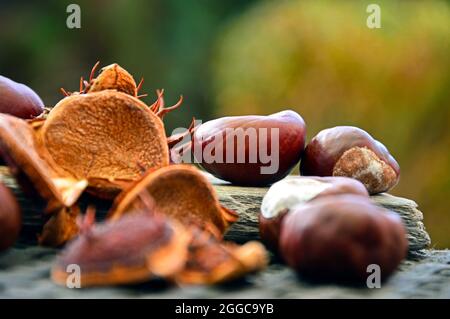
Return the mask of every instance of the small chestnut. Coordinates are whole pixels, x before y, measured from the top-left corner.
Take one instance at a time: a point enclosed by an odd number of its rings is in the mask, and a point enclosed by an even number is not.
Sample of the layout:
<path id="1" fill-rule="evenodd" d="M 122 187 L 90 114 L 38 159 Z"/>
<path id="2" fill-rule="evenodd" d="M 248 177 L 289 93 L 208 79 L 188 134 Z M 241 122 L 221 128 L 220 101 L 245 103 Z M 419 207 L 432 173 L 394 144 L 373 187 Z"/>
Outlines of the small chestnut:
<path id="1" fill-rule="evenodd" d="M 295 207 L 316 198 L 323 196 L 341 194 L 354 194 L 368 197 L 368 193 L 363 184 L 354 179 L 343 177 L 303 177 L 297 176 L 282 180 L 272 185 L 264 197 L 261 206 L 261 211 L 259 215 L 259 226 L 260 236 L 264 243 L 270 248 L 275 251 L 278 249 L 278 245 L 281 223 L 285 215 Z"/>
<path id="2" fill-rule="evenodd" d="M 339 126 L 323 130 L 316 135 L 306 147 L 301 160 L 300 171 L 302 175 L 309 176 L 344 176 L 354 178 L 362 182 L 366 187 L 370 194 L 374 194 L 387 191 L 393 187 L 398 183 L 400 174 L 400 167 L 384 145 L 360 128 L 348 126 Z"/>
<path id="3" fill-rule="evenodd" d="M 374 264 L 380 267 L 381 273 L 381 280 L 387 278 L 397 267 L 406 255 L 408 246 L 405 229 L 399 216 L 395 213 L 373 204 L 366 196 L 346 195 L 325 196 L 298 207 L 285 217 L 282 223 L 279 250 L 286 263 L 301 274 L 315 280 L 323 280 L 360 282 L 365 282 L 368 276 L 368 266 Z"/>
<path id="4" fill-rule="evenodd" d="M 225 117 L 209 121 L 197 127 L 193 135 L 193 153 L 196 161 L 207 171 L 217 177 L 238 185 L 257 186 L 267 185 L 275 182 L 286 176 L 300 159 L 304 148 L 306 127 L 303 118 L 294 111 L 288 110 L 266 116 L 237 116 Z"/>
<path id="5" fill-rule="evenodd" d="M 0 183 L 0 252 L 5 250 L 14 244 L 19 235 L 21 227 L 21 214 L 20 209 L 18 203 L 16 199 L 10 190 L 4 185 Z"/>
<path id="6" fill-rule="evenodd" d="M 27 86 L 0 75 L 0 113 L 6 113 L 25 119 L 31 119 L 41 114 L 44 109 L 44 105 L 41 99 L 32 89 Z"/>

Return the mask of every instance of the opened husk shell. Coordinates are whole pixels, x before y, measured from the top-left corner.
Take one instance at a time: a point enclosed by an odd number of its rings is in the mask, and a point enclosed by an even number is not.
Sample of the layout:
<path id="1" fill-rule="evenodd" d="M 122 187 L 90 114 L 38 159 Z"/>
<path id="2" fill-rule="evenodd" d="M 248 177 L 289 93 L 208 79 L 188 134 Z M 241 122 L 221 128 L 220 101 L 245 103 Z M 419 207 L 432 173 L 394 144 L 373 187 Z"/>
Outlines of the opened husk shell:
<path id="1" fill-rule="evenodd" d="M 66 247 L 62 254 L 58 258 L 52 269 L 52 278 L 57 284 L 65 285 L 70 274 L 66 271 L 68 266 L 74 264 L 80 266 L 81 276 L 81 287 L 136 283 L 145 282 L 156 277 L 169 277 L 180 271 L 184 266 L 187 256 L 187 248 L 190 236 L 182 226 L 162 215 L 141 212 L 125 216 L 117 222 L 108 222 L 98 225 L 93 225 L 82 231 L 80 235 Z"/>
<path id="2" fill-rule="evenodd" d="M 221 237 L 231 223 L 235 222 L 238 217 L 236 213 L 221 206 L 218 200 L 216 193 L 211 184 L 201 172 L 193 166 L 185 165 L 171 165 L 152 172 L 150 172 L 126 191 L 117 197 L 108 216 L 113 220 L 117 220 L 122 216 L 134 210 L 142 208 L 143 204 L 140 194 L 145 191 L 152 197 L 159 212 L 172 217 L 187 225 L 195 224 L 208 229 L 218 237 Z"/>
<path id="3" fill-rule="evenodd" d="M 89 183 L 89 191 L 96 195 L 109 198 L 113 197 L 129 182 L 137 180 L 145 170 L 158 168 L 169 165 L 169 156 L 163 123 L 143 102 L 127 94 L 111 90 L 105 90 L 99 92 L 69 96 L 62 100 L 52 109 L 40 130 L 41 140 L 44 149 L 58 166 L 80 179 L 87 179 Z"/>

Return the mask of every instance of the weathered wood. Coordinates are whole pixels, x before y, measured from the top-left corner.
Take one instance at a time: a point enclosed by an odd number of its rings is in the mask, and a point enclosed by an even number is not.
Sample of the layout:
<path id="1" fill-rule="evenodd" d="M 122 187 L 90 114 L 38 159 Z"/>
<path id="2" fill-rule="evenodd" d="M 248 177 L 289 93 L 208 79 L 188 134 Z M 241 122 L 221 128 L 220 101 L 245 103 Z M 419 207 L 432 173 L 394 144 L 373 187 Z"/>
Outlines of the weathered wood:
<path id="1" fill-rule="evenodd" d="M 223 205 L 238 212 L 240 217 L 238 222 L 234 224 L 226 235 L 226 239 L 238 242 L 240 243 L 259 238 L 258 223 L 258 217 L 261 201 L 268 188 L 244 187 L 232 186 L 207 174 L 208 178 L 212 181 L 218 194 L 220 200 Z M 415 256 L 419 252 L 430 245 L 430 238 L 424 227 L 423 220 L 423 214 L 419 211 L 415 202 L 411 200 L 386 194 L 379 194 L 381 195 L 372 196 L 372 200 L 377 204 L 397 212 L 402 218 L 408 231 L 409 248 L 411 256 Z M 21 192 L 14 179 L 10 176 L 6 167 L 0 167 L 0 178 L 6 185 L 12 189 L 19 201 L 23 211 L 24 226 L 21 238 L 23 242 L 29 242 L 35 240 L 37 234 L 42 226 L 43 221 L 42 214 L 44 207 L 43 203 L 38 203 L 29 199 Z M 94 203 L 97 207 L 97 214 L 100 219 L 104 217 L 111 203 L 84 196 L 81 201 L 84 207 L 89 203 Z"/>
<path id="2" fill-rule="evenodd" d="M 387 282 L 383 282 L 380 289 L 369 289 L 364 286 L 358 287 L 330 284 L 313 284 L 298 276 L 289 268 L 279 264 L 271 264 L 266 270 L 250 276 L 238 282 L 228 284 L 224 286 L 197 286 L 175 287 L 165 285 L 161 282 L 157 282 L 120 287 L 103 287 L 87 289 L 70 289 L 55 285 L 49 278 L 50 269 L 58 250 L 35 246 L 19 246 L 0 255 L 0 298 L 85 298 L 89 299 L 108 298 L 220 298 L 228 299 L 239 298 L 450 298 L 450 251 L 443 251 L 425 250 L 423 258 L 418 261 L 407 260 L 402 263 L 399 269 Z"/>

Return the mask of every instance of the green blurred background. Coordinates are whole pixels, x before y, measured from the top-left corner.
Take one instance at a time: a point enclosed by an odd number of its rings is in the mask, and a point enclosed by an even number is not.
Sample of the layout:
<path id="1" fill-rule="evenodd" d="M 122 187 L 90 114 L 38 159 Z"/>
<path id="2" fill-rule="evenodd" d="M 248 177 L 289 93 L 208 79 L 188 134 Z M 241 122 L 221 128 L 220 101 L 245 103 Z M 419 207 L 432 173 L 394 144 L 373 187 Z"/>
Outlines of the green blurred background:
<path id="1" fill-rule="evenodd" d="M 204 121 L 218 116 L 256 113 L 267 114 L 291 107 L 301 114 L 307 122 L 309 139 L 322 129 L 337 125 L 355 125 L 365 129 L 389 148 L 402 167 L 402 179 L 392 193 L 416 200 L 424 213 L 426 226 L 431 235 L 434 247 L 450 247 L 450 71 L 449 63 L 450 3 L 445 1 L 297 1 L 231 0 L 223 1 L 201 0 L 120 0 L 76 1 L 81 7 L 81 29 L 68 29 L 66 7 L 74 1 L 0 1 L 0 74 L 29 85 L 37 91 L 49 107 L 61 98 L 59 87 L 76 91 L 80 76 L 88 76 L 91 67 L 99 59 L 103 65 L 118 62 L 138 79 L 145 77 L 144 91 L 151 94 L 145 101 L 149 103 L 154 99 L 154 89 L 165 88 L 168 102 L 175 102 L 179 94 L 184 94 L 186 101 L 179 111 L 168 116 L 166 120 L 168 134 L 176 127 L 188 125 L 193 115 Z M 381 6 L 382 29 L 369 29 L 366 25 L 366 6 L 374 2 Z"/>

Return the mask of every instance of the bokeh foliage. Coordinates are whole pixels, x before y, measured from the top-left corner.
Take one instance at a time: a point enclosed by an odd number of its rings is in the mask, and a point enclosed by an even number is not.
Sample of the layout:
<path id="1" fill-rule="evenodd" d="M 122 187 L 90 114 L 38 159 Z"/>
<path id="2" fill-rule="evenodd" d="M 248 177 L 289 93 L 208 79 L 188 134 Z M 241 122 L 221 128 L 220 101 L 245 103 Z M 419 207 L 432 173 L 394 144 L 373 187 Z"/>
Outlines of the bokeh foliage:
<path id="1" fill-rule="evenodd" d="M 382 29 L 369 29 L 366 25 L 368 1 L 300 1 L 269 1 L 260 4 L 235 19 L 226 31 L 218 46 L 214 66 L 214 78 L 218 116 L 227 114 L 270 113 L 291 107 L 303 116 L 307 124 L 309 139 L 322 129 L 338 125 L 354 125 L 365 129 L 387 146 L 399 162 L 402 169 L 401 181 L 392 193 L 417 200 L 425 215 L 426 225 L 431 233 L 433 242 L 438 247 L 450 247 L 450 103 L 449 92 L 450 86 L 449 49 L 450 12 L 448 2 L 434 1 L 376 1 L 381 7 Z"/>
<path id="2" fill-rule="evenodd" d="M 181 109 L 167 117 L 167 130 L 171 131 L 176 127 L 189 125 L 193 115 L 199 118 L 210 118 L 213 114 L 213 106 L 210 102 L 209 62 L 212 54 L 212 48 L 223 25 L 228 19 L 244 10 L 252 4 L 255 0 L 233 0 L 221 1 L 199 0 L 192 1 L 188 0 L 79 0 L 75 1 L 63 0 L 26 1 L 22 0 L 0 0 L 0 74 L 28 84 L 36 90 L 48 106 L 54 105 L 62 96 L 59 91 L 60 86 L 72 91 L 77 90 L 80 75 L 86 77 L 97 60 L 103 65 L 117 62 L 131 72 L 138 82 L 141 76 L 145 78 L 143 92 L 149 93 L 149 97 L 144 99 L 149 104 L 155 99 L 155 89 L 165 88 L 167 103 L 175 103 L 181 93 L 185 95 L 185 103 Z M 66 7 L 72 3 L 77 3 L 81 8 L 81 29 L 67 29 L 66 24 L 67 16 Z"/>

